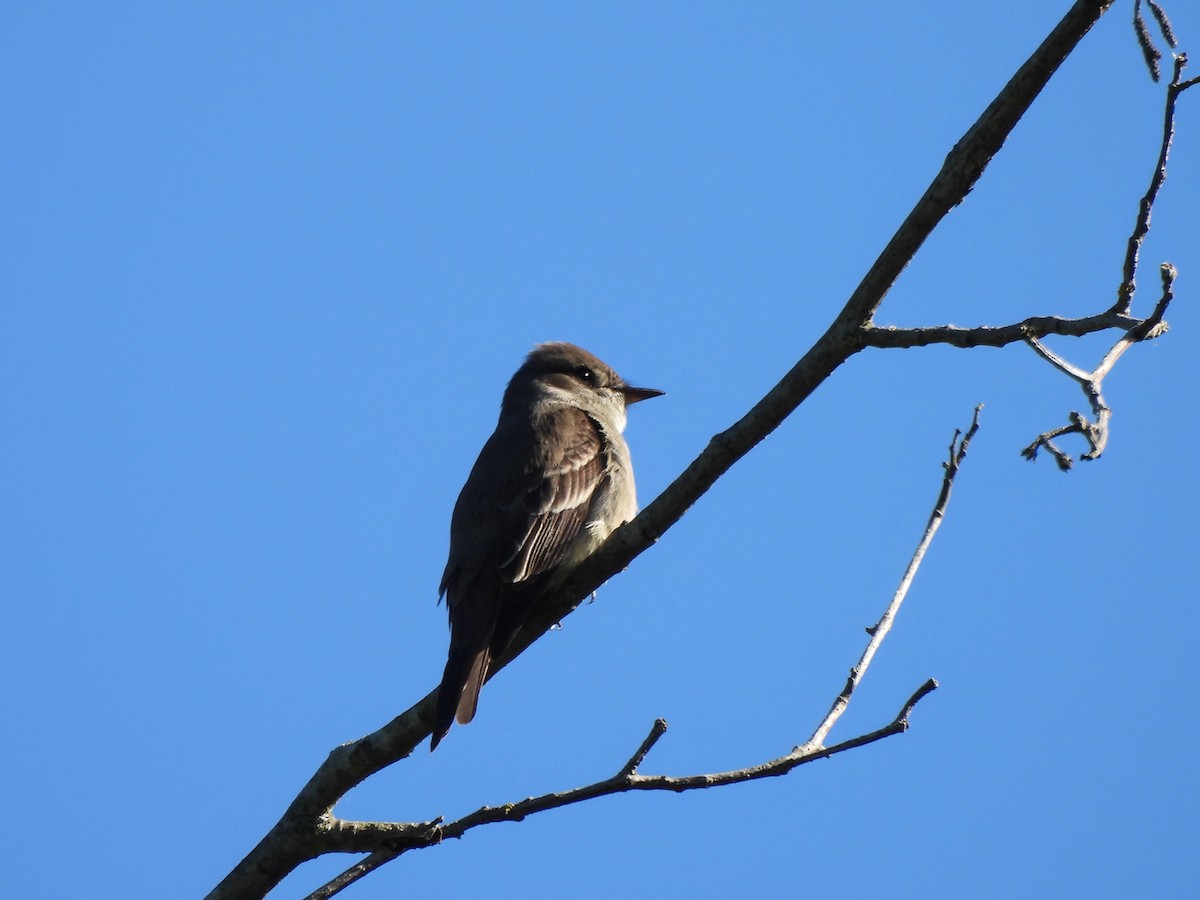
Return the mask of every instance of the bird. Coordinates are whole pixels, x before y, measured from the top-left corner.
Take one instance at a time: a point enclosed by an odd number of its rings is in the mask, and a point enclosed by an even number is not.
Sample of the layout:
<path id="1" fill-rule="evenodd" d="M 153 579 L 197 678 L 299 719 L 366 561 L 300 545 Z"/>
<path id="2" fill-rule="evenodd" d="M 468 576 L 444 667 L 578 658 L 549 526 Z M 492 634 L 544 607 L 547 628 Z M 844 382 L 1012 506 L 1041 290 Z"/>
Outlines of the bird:
<path id="1" fill-rule="evenodd" d="M 549 342 L 536 345 L 506 385 L 496 429 L 484 445 L 456 501 L 451 518 L 449 555 L 439 588 L 439 601 L 445 597 L 451 633 L 448 657 L 436 700 L 431 752 L 447 734 L 454 720 L 467 725 L 476 714 L 480 691 L 493 661 L 505 651 L 542 593 L 562 580 L 638 510 L 630 452 L 623 435 L 627 407 L 665 392 L 631 385 L 595 355 L 569 342 Z"/>

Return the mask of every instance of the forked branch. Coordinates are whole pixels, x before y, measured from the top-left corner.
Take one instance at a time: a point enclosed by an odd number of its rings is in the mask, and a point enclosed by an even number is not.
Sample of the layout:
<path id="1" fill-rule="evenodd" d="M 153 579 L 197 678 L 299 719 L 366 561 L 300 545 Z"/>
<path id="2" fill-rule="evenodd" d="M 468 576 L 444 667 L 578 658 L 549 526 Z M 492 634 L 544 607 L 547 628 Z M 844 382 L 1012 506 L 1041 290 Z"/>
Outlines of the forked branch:
<path id="1" fill-rule="evenodd" d="M 764 762 L 730 771 L 682 776 L 642 775 L 638 770 L 648 754 L 667 731 L 667 722 L 658 718 L 639 747 L 613 776 L 591 784 L 496 806 L 485 806 L 457 820 L 444 823 L 440 819 L 424 823 L 352 822 L 329 817 L 322 825 L 329 830 L 338 850 L 371 854 L 310 895 L 306 900 L 325 900 L 380 866 L 411 850 L 459 837 L 480 825 L 520 821 L 531 815 L 600 797 L 633 791 L 669 791 L 678 793 L 785 775 L 804 764 L 863 746 L 907 730 L 909 715 L 918 702 L 939 686 L 930 678 L 911 695 L 892 720 L 880 728 L 828 747 L 824 742 L 852 698 L 891 627 L 945 515 L 953 483 L 979 425 L 980 407 L 976 407 L 970 427 L 965 434 L 956 429 L 950 444 L 939 494 L 917 547 L 892 598 L 879 620 L 866 630 L 871 637 L 842 690 L 809 739 L 786 754 Z"/>
<path id="2" fill-rule="evenodd" d="M 1137 343 L 1155 338 L 1169 330 L 1163 316 L 1174 296 L 1173 287 L 1177 272 L 1171 263 L 1160 265 L 1162 292 L 1151 315 L 1130 325 L 1093 371 L 1086 372 L 1069 363 L 1046 347 L 1035 333 L 1028 332 L 1022 337 L 1040 356 L 1061 372 L 1079 384 L 1089 402 L 1092 418 L 1079 411 L 1071 411 L 1066 424 L 1042 433 L 1020 453 L 1032 461 L 1043 448 L 1051 454 L 1060 470 L 1069 471 L 1073 465 L 1073 458 L 1055 443 L 1055 439 L 1068 434 L 1079 434 L 1087 441 L 1088 449 L 1079 459 L 1092 461 L 1103 453 L 1109 437 L 1112 412 L 1102 394 L 1103 380 L 1126 350 Z M 1150 229 L 1152 209 L 1167 175 L 1167 164 L 1175 130 L 1176 103 L 1180 95 L 1199 81 L 1195 78 L 1184 81 L 1182 77 L 1188 57 L 1181 53 L 1174 57 L 1172 78 L 1167 87 L 1160 148 L 1149 186 L 1140 201 L 1133 229 L 1128 240 L 1117 301 L 1107 315 L 1128 316 L 1136 290 L 1136 279 L 1141 248 Z M 1150 7 L 1171 47 L 1175 45 L 1174 35 L 1162 9 L 1151 2 Z M 1145 26 L 1142 22 L 1138 34 L 1145 51 L 1147 44 L 1143 37 Z M 1152 69 L 1157 80 L 1157 62 Z"/>
<path id="3" fill-rule="evenodd" d="M 944 217 L 967 196 L 1019 120 L 1060 65 L 1111 4 L 1111 0 L 1078 0 L 952 149 L 935 179 L 892 237 L 826 331 L 781 380 L 737 422 L 719 434 L 658 498 L 579 566 L 566 584 L 544 599 L 495 671 L 516 656 L 599 586 L 654 544 L 730 467 L 768 436 L 841 365 L 866 346 L 885 346 L 872 324 L 875 312 L 897 278 Z M 333 808 L 347 792 L 380 770 L 409 755 L 430 732 L 433 702 L 432 692 L 379 730 L 334 749 L 262 840 L 209 895 L 210 900 L 261 898 L 302 862 L 328 852 L 349 851 L 374 853 L 359 865 L 377 865 L 414 846 L 424 846 L 501 815 L 527 815 L 547 800 L 537 798 L 507 807 L 485 808 L 452 823 L 353 823 L 335 818 Z M 813 758 L 822 758 L 904 730 L 910 708 L 935 686 L 930 681 L 911 697 L 895 720 L 876 732 L 822 749 L 801 747 L 778 759 L 742 772 L 745 778 L 781 774 Z M 624 784 L 624 790 L 651 789 L 685 790 L 727 782 L 735 773 L 689 777 L 694 781 L 639 775 L 637 769 L 659 736 L 652 735 L 617 775 L 596 785 Z M 1117 315 L 1099 327 L 1131 328 L 1135 323 Z M 1005 342 L 1025 339 L 1019 330 L 1007 336 Z M 567 791 L 573 803 L 587 797 Z M 599 790 L 595 784 L 577 791 Z"/>
<path id="4" fill-rule="evenodd" d="M 1088 442 L 1090 450 L 1080 456 L 1084 461 L 1098 458 L 1105 449 L 1109 435 L 1109 425 L 1112 413 L 1102 394 L 1103 380 L 1124 352 L 1136 343 L 1156 337 L 1168 329 L 1162 318 L 1173 296 L 1173 283 L 1177 272 L 1169 263 L 1161 266 L 1162 293 L 1153 313 L 1125 333 L 1113 346 L 1092 372 L 1084 372 L 1056 355 L 1032 335 L 1026 337 L 1026 342 L 1044 359 L 1061 372 L 1079 384 L 1091 406 L 1093 419 L 1078 411 L 1071 411 L 1068 424 L 1043 433 L 1020 452 L 1027 459 L 1034 460 L 1040 449 L 1045 448 L 1053 457 L 1060 470 L 1069 471 L 1073 464 L 1072 457 L 1052 442 L 1064 434 L 1080 434 Z"/>
<path id="5" fill-rule="evenodd" d="M 944 344 L 964 348 L 983 346 L 999 347 L 1022 340 L 1059 371 L 1078 383 L 1088 400 L 1092 416 L 1072 410 L 1065 425 L 1042 433 L 1020 453 L 1032 461 L 1043 448 L 1051 454 L 1061 471 L 1070 470 L 1074 459 L 1054 442 L 1063 435 L 1080 434 L 1089 446 L 1080 459 L 1094 460 L 1103 453 L 1109 437 L 1112 412 L 1102 394 L 1102 381 L 1125 351 L 1138 342 L 1157 338 L 1169 329 L 1164 317 L 1173 296 L 1173 284 L 1177 273 L 1174 266 L 1165 262 L 1160 268 L 1162 292 L 1152 313 L 1143 319 L 1131 316 L 1141 249 L 1150 229 L 1151 213 L 1167 176 L 1167 165 L 1175 130 L 1176 103 L 1180 95 L 1200 80 L 1182 78 L 1188 57 L 1181 53 L 1174 56 L 1173 75 L 1167 87 L 1160 146 L 1148 188 L 1140 200 L 1134 226 L 1128 239 L 1116 301 L 1107 311 L 1073 319 L 1041 315 L 1008 325 L 967 327 L 948 325 L 912 328 L 879 327 L 872 321 L 862 326 L 866 346 L 892 349 Z M 1096 367 L 1088 372 L 1072 364 L 1048 348 L 1041 339 L 1050 335 L 1081 336 L 1117 328 L 1124 332 Z M 1154 18 L 1173 48 L 1175 39 L 1165 14 L 1159 5 L 1149 3 Z M 1154 49 L 1139 7 L 1134 17 L 1143 51 Z"/>

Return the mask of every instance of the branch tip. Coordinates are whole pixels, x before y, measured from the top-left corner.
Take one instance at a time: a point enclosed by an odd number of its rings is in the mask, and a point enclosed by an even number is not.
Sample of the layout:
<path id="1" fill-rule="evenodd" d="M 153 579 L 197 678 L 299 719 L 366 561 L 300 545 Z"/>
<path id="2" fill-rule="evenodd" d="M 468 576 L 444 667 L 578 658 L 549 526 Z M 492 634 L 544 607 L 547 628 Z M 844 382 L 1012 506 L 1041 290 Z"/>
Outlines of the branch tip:
<path id="1" fill-rule="evenodd" d="M 649 733 L 637 750 L 621 769 L 618 777 L 625 778 L 636 774 L 638 768 L 651 750 L 667 731 L 668 723 L 661 717 L 655 720 Z"/>

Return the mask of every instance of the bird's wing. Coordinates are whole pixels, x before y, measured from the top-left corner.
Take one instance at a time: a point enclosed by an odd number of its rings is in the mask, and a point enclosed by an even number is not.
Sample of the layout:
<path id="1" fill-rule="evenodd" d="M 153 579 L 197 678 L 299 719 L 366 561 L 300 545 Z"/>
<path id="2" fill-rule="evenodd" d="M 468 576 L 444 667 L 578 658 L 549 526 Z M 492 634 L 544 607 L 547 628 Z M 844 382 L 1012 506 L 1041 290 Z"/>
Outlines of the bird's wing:
<path id="1" fill-rule="evenodd" d="M 560 408 L 544 415 L 538 426 L 554 433 L 560 440 L 535 442 L 541 451 L 534 455 L 521 491 L 508 508 L 511 518 L 512 551 L 500 566 L 502 576 L 514 583 L 524 582 L 557 566 L 585 523 L 595 492 L 605 475 L 607 447 L 597 423 L 585 413 L 575 408 Z"/>
<path id="2" fill-rule="evenodd" d="M 455 718 L 462 724 L 471 721 L 481 686 L 489 673 L 492 656 L 502 652 L 520 626 L 536 593 L 521 590 L 528 581 L 558 565 L 586 522 L 593 496 L 605 477 L 608 447 L 597 423 L 579 409 L 566 407 L 543 412 L 531 422 L 502 423 L 486 444 L 454 511 L 450 555 L 440 588 L 446 596 L 451 624 L 451 647 L 437 702 L 432 746 L 436 746 Z M 490 540 L 477 540 L 480 533 L 492 536 Z"/>

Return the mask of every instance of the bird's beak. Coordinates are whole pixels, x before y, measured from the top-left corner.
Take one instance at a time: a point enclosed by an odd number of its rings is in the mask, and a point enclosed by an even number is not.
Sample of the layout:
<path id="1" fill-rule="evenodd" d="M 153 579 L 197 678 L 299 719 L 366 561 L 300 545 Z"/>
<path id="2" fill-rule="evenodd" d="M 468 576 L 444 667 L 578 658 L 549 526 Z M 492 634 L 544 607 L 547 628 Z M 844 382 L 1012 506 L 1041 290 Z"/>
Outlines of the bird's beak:
<path id="1" fill-rule="evenodd" d="M 624 397 L 626 406 L 648 399 L 663 395 L 665 392 L 654 389 L 630 386 L 624 386 L 620 390 Z"/>

